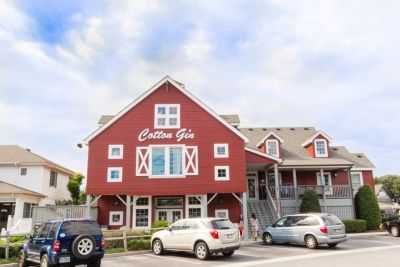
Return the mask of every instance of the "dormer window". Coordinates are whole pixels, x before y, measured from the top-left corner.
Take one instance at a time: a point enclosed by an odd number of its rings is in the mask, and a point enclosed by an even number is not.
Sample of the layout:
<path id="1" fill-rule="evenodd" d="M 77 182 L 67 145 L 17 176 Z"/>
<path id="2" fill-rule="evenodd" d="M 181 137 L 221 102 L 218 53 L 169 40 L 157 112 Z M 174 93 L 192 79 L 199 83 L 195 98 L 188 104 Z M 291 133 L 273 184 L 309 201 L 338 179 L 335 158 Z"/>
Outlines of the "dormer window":
<path id="1" fill-rule="evenodd" d="M 154 124 L 154 128 L 157 129 L 171 129 L 180 128 L 180 105 L 178 104 L 156 104 L 155 107 Z"/>
<path id="2" fill-rule="evenodd" d="M 315 152 L 315 156 L 318 157 L 328 157 L 328 153 L 327 142 L 325 139 L 315 139 L 314 142 Z"/>
<path id="3" fill-rule="evenodd" d="M 272 156 L 279 157 L 279 144 L 278 140 L 272 139 L 266 141 L 266 153 Z"/>

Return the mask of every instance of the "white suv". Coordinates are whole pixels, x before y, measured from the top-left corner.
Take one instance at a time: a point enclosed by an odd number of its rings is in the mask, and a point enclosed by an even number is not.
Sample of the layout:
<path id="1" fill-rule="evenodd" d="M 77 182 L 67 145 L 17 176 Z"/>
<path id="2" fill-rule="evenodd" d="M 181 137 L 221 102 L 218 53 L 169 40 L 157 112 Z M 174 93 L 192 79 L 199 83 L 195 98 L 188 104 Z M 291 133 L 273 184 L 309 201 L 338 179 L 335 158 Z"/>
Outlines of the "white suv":
<path id="1" fill-rule="evenodd" d="M 235 250 L 239 249 L 240 244 L 239 231 L 228 219 L 206 218 L 198 218 L 196 219 L 186 219 L 180 220 L 171 225 L 168 229 L 156 232 L 152 235 L 151 242 L 153 252 L 157 255 L 162 255 L 166 250 L 181 251 L 190 251 L 195 253 L 197 258 L 201 260 L 207 260 L 212 253 L 216 254 L 221 252 L 224 256 L 228 257 L 233 255 Z"/>

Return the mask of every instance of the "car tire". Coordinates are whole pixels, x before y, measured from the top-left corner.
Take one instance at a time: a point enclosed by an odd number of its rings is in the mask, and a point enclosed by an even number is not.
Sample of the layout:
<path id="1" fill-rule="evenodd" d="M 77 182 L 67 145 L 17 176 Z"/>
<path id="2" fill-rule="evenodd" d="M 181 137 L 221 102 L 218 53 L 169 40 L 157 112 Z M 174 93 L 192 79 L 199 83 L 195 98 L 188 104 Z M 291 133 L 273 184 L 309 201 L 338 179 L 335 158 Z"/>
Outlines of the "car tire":
<path id="1" fill-rule="evenodd" d="M 53 266 L 49 263 L 49 258 L 47 254 L 43 254 L 40 259 L 40 267 L 49 267 Z"/>
<path id="2" fill-rule="evenodd" d="M 24 249 L 21 249 L 19 253 L 18 262 L 18 267 L 26 267 L 30 265 L 28 261 L 27 262 L 26 257 Z"/>
<path id="3" fill-rule="evenodd" d="M 195 253 L 197 258 L 201 260 L 207 260 L 210 256 L 210 252 L 208 247 L 206 243 L 202 242 L 198 242 L 195 248 Z"/>
<path id="4" fill-rule="evenodd" d="M 72 243 L 71 250 L 73 255 L 77 258 L 83 260 L 83 259 L 87 259 L 91 257 L 95 251 L 96 245 L 96 243 L 93 237 L 89 235 L 81 235 L 77 237 L 76 237 L 74 241 Z"/>
<path id="5" fill-rule="evenodd" d="M 316 249 L 318 247 L 318 243 L 315 237 L 311 235 L 308 235 L 305 237 L 305 241 L 307 248 L 314 249 Z"/>
<path id="6" fill-rule="evenodd" d="M 163 245 L 160 239 L 155 239 L 152 244 L 152 250 L 155 255 L 161 255 L 165 252 L 164 251 Z"/>
<path id="7" fill-rule="evenodd" d="M 229 257 L 233 255 L 234 253 L 234 251 L 230 251 L 226 252 L 222 252 L 223 256 L 225 257 Z"/>
<path id="8" fill-rule="evenodd" d="M 273 243 L 273 239 L 271 234 L 269 233 L 265 233 L 263 236 L 263 240 L 265 245 L 272 245 Z"/>
<path id="9" fill-rule="evenodd" d="M 101 265 L 101 259 L 94 261 L 87 264 L 87 267 L 100 267 Z"/>
<path id="10" fill-rule="evenodd" d="M 327 245 L 331 248 L 338 246 L 337 245 L 339 244 L 337 243 L 331 243 Z"/>
<path id="11" fill-rule="evenodd" d="M 399 230 L 398 226 L 393 226 L 390 228 L 390 232 L 392 236 L 397 237 L 399 236 Z"/>

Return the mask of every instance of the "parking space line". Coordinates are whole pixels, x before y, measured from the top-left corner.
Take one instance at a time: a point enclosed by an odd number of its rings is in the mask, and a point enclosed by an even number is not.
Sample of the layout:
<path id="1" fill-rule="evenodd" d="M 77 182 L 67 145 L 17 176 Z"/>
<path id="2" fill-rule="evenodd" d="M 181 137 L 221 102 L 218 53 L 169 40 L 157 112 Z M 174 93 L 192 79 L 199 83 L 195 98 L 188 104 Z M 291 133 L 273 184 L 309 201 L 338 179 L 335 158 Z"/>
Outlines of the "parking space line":
<path id="1" fill-rule="evenodd" d="M 149 254 L 145 254 L 145 256 L 152 257 L 154 257 L 158 259 L 164 259 L 176 261 L 188 263 L 192 264 L 201 265 L 202 265 L 202 263 L 197 261 L 197 262 L 195 261 L 179 259 L 174 257 L 168 256 L 160 256 Z"/>
<path id="2" fill-rule="evenodd" d="M 307 250 L 306 247 L 301 247 L 285 246 L 271 246 L 257 245 L 253 245 L 249 247 L 254 247 L 268 249 L 283 249 L 287 250 L 302 251 Z"/>

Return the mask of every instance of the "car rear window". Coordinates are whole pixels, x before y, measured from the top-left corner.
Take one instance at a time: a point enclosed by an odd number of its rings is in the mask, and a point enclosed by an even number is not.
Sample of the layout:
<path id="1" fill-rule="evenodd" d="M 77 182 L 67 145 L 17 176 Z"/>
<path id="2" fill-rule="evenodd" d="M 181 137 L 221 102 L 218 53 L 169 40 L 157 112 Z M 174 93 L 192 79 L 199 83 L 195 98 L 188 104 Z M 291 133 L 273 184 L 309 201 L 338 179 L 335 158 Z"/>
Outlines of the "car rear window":
<path id="1" fill-rule="evenodd" d="M 326 226 L 335 225 L 341 225 L 342 223 L 342 222 L 339 218 L 334 215 L 326 215 L 321 217 L 324 222 Z"/>
<path id="2" fill-rule="evenodd" d="M 83 235 L 81 234 L 96 235 L 101 234 L 101 230 L 97 222 L 93 221 L 64 221 L 62 225 L 61 232 L 68 236 L 75 235 Z"/>
<path id="3" fill-rule="evenodd" d="M 235 227 L 231 222 L 231 221 L 226 219 L 222 219 L 220 220 L 204 221 L 203 223 L 207 228 L 211 229 L 220 230 L 231 229 L 235 229 Z"/>

